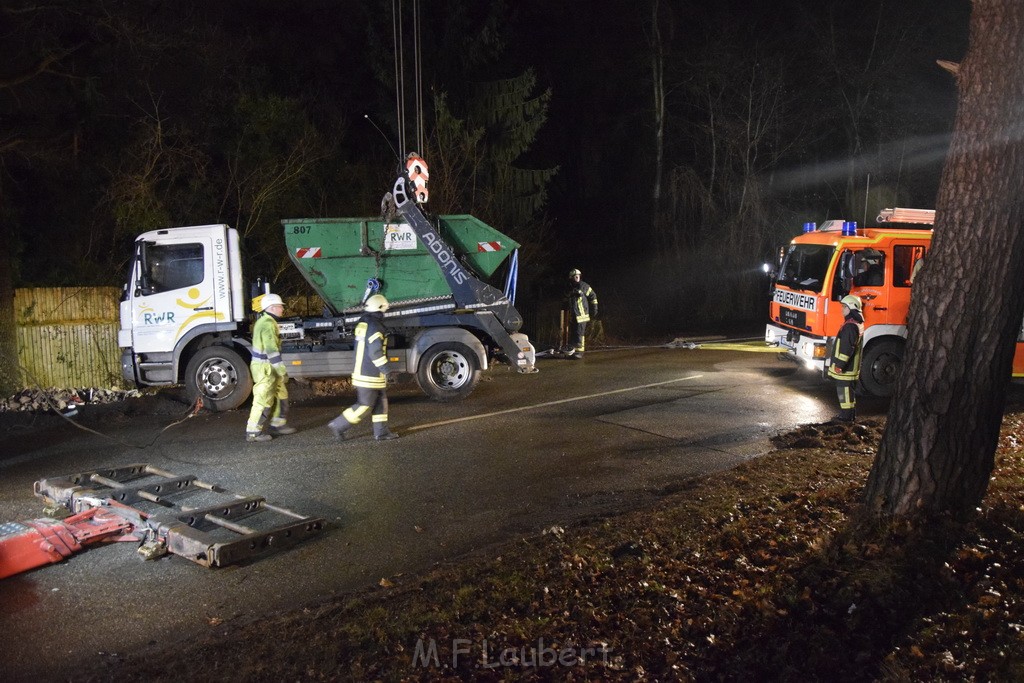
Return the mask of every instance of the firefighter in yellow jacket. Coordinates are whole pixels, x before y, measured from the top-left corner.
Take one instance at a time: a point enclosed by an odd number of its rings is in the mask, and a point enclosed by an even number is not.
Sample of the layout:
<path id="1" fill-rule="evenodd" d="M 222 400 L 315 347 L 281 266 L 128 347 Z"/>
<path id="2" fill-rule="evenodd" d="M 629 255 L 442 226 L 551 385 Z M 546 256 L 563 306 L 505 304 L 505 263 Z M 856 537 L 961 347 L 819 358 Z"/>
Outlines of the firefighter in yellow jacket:
<path id="1" fill-rule="evenodd" d="M 283 301 L 278 294 L 264 294 L 261 300 L 262 313 L 253 327 L 250 371 L 253 381 L 252 406 L 246 429 L 246 441 L 251 442 L 269 442 L 273 435 L 283 435 L 295 433 L 296 429 L 286 424 L 288 406 L 286 385 L 287 371 L 282 359 L 278 320 L 283 314 Z"/>
<path id="2" fill-rule="evenodd" d="M 384 295 L 374 294 L 368 298 L 364 305 L 364 311 L 355 328 L 356 350 L 355 363 L 351 377 L 358 401 L 327 425 L 336 439 L 343 440 L 350 429 L 372 410 L 373 433 L 376 440 L 381 441 L 399 438 L 388 428 L 388 402 L 386 394 L 387 379 L 386 374 L 387 359 L 386 332 L 383 322 L 384 313 L 390 305 Z"/>
<path id="3" fill-rule="evenodd" d="M 836 381 L 840 412 L 831 422 L 853 423 L 856 417 L 855 408 L 856 401 L 855 390 L 859 375 L 862 351 L 863 320 L 861 299 L 853 295 L 848 295 L 841 300 L 844 322 L 834 342 L 832 353 L 829 363 L 828 375 Z"/>
<path id="4" fill-rule="evenodd" d="M 583 357 L 585 345 L 586 328 L 591 319 L 596 319 L 598 312 L 598 301 L 596 293 L 589 285 L 581 280 L 581 270 L 572 268 L 569 275 L 570 281 L 569 299 L 571 347 L 566 351 L 566 357 L 579 359 Z"/>

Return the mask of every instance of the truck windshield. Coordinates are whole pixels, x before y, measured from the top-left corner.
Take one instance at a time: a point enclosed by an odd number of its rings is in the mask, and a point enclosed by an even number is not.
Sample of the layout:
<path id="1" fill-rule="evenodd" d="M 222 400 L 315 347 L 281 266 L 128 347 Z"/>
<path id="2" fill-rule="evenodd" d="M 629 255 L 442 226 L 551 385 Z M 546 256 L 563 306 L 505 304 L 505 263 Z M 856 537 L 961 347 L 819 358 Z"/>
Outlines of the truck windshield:
<path id="1" fill-rule="evenodd" d="M 834 247 L 827 245 L 800 244 L 791 246 L 783 262 L 777 282 L 782 285 L 799 290 L 820 291 L 831 260 L 834 252 Z"/>

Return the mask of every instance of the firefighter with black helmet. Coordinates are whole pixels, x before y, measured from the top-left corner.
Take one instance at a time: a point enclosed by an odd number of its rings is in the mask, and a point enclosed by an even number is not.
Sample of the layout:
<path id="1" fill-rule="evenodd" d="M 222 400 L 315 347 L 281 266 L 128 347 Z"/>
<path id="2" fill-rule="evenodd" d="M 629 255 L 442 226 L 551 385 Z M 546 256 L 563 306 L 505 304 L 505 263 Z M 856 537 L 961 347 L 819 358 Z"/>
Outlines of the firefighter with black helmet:
<path id="1" fill-rule="evenodd" d="M 371 411 L 374 437 L 378 441 L 395 439 L 399 436 L 389 430 L 388 423 L 388 402 L 386 394 L 387 339 L 382 317 L 390 304 L 382 294 L 374 294 L 367 299 L 364 305 L 364 313 L 358 321 L 355 330 L 356 356 L 351 378 L 357 393 L 357 402 L 344 411 L 327 425 L 336 439 L 343 440 L 350 429 Z"/>
<path id="2" fill-rule="evenodd" d="M 570 284 L 569 295 L 570 333 L 571 337 L 570 346 L 566 351 L 566 356 L 570 358 L 581 359 L 585 350 L 585 341 L 587 325 L 592 319 L 596 319 L 598 314 L 598 299 L 596 293 L 591 286 L 581 280 L 581 270 L 573 268 L 569 274 Z"/>
<path id="3" fill-rule="evenodd" d="M 862 302 L 860 298 L 854 295 L 847 295 L 841 301 L 843 308 L 844 322 L 835 339 L 828 367 L 828 375 L 836 381 L 840 412 L 831 422 L 853 423 L 856 417 L 855 408 L 856 400 L 855 389 L 859 376 L 861 359 L 863 328 Z"/>

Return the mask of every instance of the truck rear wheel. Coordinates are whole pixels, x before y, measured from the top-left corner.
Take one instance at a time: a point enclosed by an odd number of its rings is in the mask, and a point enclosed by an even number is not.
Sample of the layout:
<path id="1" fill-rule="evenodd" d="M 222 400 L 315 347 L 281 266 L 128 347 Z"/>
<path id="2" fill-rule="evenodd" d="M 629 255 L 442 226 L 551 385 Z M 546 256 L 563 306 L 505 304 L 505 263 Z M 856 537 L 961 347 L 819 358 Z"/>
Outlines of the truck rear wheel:
<path id="1" fill-rule="evenodd" d="M 861 364 L 860 377 L 861 386 L 865 393 L 879 397 L 888 397 L 893 393 L 902 362 L 904 351 L 903 341 L 889 340 L 873 342 L 865 349 Z"/>
<path id="2" fill-rule="evenodd" d="M 474 352 L 464 345 L 456 342 L 434 344 L 421 356 L 416 375 L 419 386 L 431 399 L 443 402 L 461 400 L 470 394 L 478 383 L 481 376 L 478 360 Z"/>
<path id="3" fill-rule="evenodd" d="M 220 412 L 239 408 L 252 392 L 252 378 L 247 363 L 240 354 L 231 347 L 220 345 L 215 345 L 200 349 L 188 362 L 184 379 L 187 394 L 192 402 L 201 397 L 204 406 L 212 412 Z"/>

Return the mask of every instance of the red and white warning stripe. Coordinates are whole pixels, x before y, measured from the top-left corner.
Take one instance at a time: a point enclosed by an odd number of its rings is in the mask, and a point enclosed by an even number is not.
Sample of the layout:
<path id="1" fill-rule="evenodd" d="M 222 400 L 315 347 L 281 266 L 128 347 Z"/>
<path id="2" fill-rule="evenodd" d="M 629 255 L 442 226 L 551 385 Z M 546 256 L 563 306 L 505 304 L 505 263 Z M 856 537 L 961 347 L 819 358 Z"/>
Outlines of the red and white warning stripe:
<path id="1" fill-rule="evenodd" d="M 407 157 L 406 165 L 408 176 L 414 187 L 414 192 L 417 203 L 426 203 L 428 199 L 427 183 L 429 176 L 429 172 L 426 162 L 414 152 L 410 152 Z"/>
<path id="2" fill-rule="evenodd" d="M 309 248 L 296 248 L 296 258 L 321 258 L 321 247 L 311 247 Z"/>
<path id="3" fill-rule="evenodd" d="M 478 242 L 478 252 L 494 252 L 502 250 L 502 246 L 500 242 L 496 241 L 490 242 Z"/>

